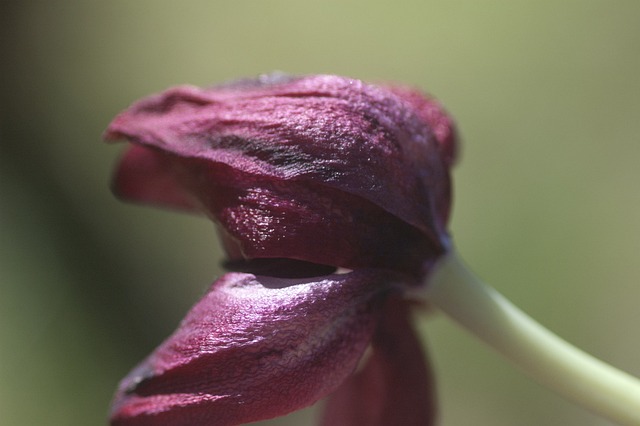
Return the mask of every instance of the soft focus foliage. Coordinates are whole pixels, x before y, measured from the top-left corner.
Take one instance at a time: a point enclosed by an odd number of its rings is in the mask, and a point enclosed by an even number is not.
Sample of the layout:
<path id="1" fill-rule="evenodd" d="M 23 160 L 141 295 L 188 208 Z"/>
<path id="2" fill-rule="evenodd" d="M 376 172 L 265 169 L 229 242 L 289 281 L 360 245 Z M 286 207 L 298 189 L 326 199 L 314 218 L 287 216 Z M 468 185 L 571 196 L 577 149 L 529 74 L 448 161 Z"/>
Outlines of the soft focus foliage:
<path id="1" fill-rule="evenodd" d="M 206 220 L 119 204 L 105 187 L 116 151 L 101 144 L 99 136 L 112 116 L 135 98 L 184 81 L 201 85 L 278 69 L 293 73 L 336 73 L 374 81 L 401 81 L 424 88 L 441 99 L 456 118 L 463 141 L 462 159 L 456 172 L 452 233 L 462 254 L 479 274 L 558 334 L 627 371 L 640 375 L 640 344 L 633 331 L 640 320 L 638 312 L 640 265 L 640 201 L 638 163 L 640 159 L 640 55 L 640 3 L 593 1 L 506 3 L 493 7 L 473 2 L 341 2 L 135 1 L 86 2 L 72 1 L 1 2 L 0 23 L 3 62 L 0 138 L 0 424 L 103 425 L 113 389 L 121 376 L 175 327 L 179 319 L 218 273 L 215 234 Z M 422 326 L 429 339 L 438 378 L 443 425 L 603 425 L 602 421 L 561 400 L 531 382 L 441 317 Z M 306 413 L 288 419 L 299 425 Z M 287 424 L 282 419 L 265 424 Z"/>

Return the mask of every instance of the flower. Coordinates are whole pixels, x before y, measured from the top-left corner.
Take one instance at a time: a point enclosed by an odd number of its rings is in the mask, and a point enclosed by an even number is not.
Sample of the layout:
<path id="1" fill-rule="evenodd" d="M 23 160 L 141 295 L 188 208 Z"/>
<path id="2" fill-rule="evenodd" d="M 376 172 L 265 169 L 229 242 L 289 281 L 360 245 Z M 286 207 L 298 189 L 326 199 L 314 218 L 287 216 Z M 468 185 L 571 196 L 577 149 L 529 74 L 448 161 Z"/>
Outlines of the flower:
<path id="1" fill-rule="evenodd" d="M 312 404 L 328 395 L 323 425 L 430 425 L 436 415 L 432 377 L 410 317 L 412 302 L 405 294 L 422 284 L 436 261 L 451 248 L 447 228 L 450 205 L 450 169 L 457 151 L 453 123 L 435 100 L 405 87 L 379 87 L 343 77 L 324 75 L 297 77 L 273 74 L 205 89 L 189 86 L 177 87 L 139 101 L 116 117 L 105 133 L 106 140 L 127 139 L 130 143 L 115 174 L 114 193 L 127 200 L 206 214 L 216 223 L 226 253 L 229 272 L 217 280 L 187 315 L 177 330 L 121 382 L 112 406 L 112 425 L 234 425 L 279 416 Z"/>

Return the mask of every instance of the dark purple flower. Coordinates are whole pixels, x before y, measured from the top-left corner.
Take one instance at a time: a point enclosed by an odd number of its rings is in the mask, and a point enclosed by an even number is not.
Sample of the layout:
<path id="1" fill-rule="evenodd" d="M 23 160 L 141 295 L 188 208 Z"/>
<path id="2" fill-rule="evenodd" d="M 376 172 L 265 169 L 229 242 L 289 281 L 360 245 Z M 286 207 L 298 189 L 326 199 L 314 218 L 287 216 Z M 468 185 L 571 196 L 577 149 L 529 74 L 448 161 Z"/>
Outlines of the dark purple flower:
<path id="1" fill-rule="evenodd" d="M 117 116 L 106 131 L 106 140 L 127 139 L 132 144 L 122 159 L 114 181 L 115 192 L 124 199 L 208 214 L 217 225 L 228 256 L 226 266 L 233 271 L 218 279 L 172 335 L 121 382 L 112 409 L 112 425 L 234 425 L 278 416 L 308 406 L 329 394 L 323 425 L 432 425 L 435 412 L 432 378 L 410 319 L 411 302 L 404 296 L 408 289 L 421 285 L 434 262 L 450 248 L 447 227 L 450 205 L 450 168 L 455 157 L 456 145 L 452 122 L 436 101 L 407 88 L 379 87 L 337 76 L 290 77 L 277 74 L 206 89 L 184 86 L 144 99 Z"/>

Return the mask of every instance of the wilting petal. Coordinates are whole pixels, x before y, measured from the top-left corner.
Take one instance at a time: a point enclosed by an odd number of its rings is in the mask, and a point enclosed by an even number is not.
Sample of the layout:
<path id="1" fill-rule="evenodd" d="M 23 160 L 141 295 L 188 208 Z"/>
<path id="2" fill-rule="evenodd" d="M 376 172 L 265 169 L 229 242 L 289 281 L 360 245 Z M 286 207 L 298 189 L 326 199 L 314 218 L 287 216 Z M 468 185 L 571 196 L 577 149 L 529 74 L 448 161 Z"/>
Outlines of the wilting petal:
<path id="1" fill-rule="evenodd" d="M 275 77 L 256 82 L 245 81 L 237 84 L 204 89 L 187 86 L 178 87 L 136 103 L 112 122 L 104 135 L 108 139 L 124 139 L 169 153 L 175 157 L 203 160 L 216 176 L 229 170 L 269 182 L 272 190 L 292 181 L 325 187 L 352 195 L 376 205 L 420 231 L 440 251 L 448 246 L 446 226 L 450 200 L 449 168 L 455 151 L 452 131 L 446 133 L 446 127 L 451 125 L 437 103 L 429 100 L 417 101 L 398 89 L 398 95 L 391 90 L 366 84 L 361 81 L 334 76 L 312 76 L 297 78 Z M 198 198 L 212 182 L 201 174 L 197 178 Z M 145 198 L 131 193 L 136 199 Z"/>
<path id="2" fill-rule="evenodd" d="M 337 265 L 348 268 L 373 267 L 398 270 L 419 275 L 429 267 L 428 262 L 442 251 L 415 228 L 367 200 L 319 184 L 289 180 L 285 185 L 281 180 L 250 175 L 223 165 L 211 167 L 210 163 L 197 159 L 173 158 L 167 153 L 142 146 L 133 146 L 122 159 L 115 181 L 117 192 L 126 197 L 154 204 L 169 204 L 177 208 L 207 211 L 217 223 L 228 255 L 233 260 L 241 258 L 290 258 L 328 265 Z"/>
<path id="3" fill-rule="evenodd" d="M 171 156 L 158 150 L 133 145 L 125 154 L 121 160 L 113 184 L 114 190 L 124 198 L 154 205 L 169 206 L 175 209 L 191 211 L 200 210 L 201 204 L 181 185 L 180 171 L 176 162 Z"/>
<path id="4" fill-rule="evenodd" d="M 129 200 L 206 213 L 216 222 L 227 254 L 229 267 L 239 271 L 262 272 L 273 277 L 231 272 L 215 283 L 209 293 L 192 309 L 177 331 L 122 382 L 113 404 L 113 425 L 233 425 L 277 416 L 304 407 L 334 391 L 352 373 L 375 328 L 383 296 L 391 292 L 391 282 L 404 288 L 421 281 L 432 263 L 450 247 L 446 226 L 450 205 L 449 170 L 457 154 L 453 123 L 435 100 L 401 87 L 378 87 L 338 76 L 291 77 L 274 75 L 206 89 L 181 86 L 138 102 L 114 119 L 104 135 L 109 140 L 124 138 L 134 144 L 124 155 L 114 181 L 115 193 Z M 384 317 L 374 336 L 373 354 L 364 368 L 330 399 L 327 423 L 333 425 L 426 425 L 433 417 L 430 377 L 403 301 L 387 303 Z M 351 268 L 354 272 L 310 278 L 332 272 L 337 267 Z"/>
<path id="5" fill-rule="evenodd" d="M 374 336 L 372 352 L 363 369 L 352 376 L 329 398 L 326 404 L 322 426 L 428 426 L 434 424 L 436 412 L 435 389 L 431 372 L 426 364 L 427 360 L 409 318 L 410 314 L 406 302 L 390 300 L 383 312 L 381 322 Z"/>
<path id="6" fill-rule="evenodd" d="M 309 405 L 336 389 L 354 369 L 370 339 L 378 316 L 381 299 L 392 278 L 373 271 L 363 270 L 311 279 L 289 279 L 262 277 L 241 273 L 229 273 L 217 281 L 201 301 L 193 307 L 176 332 L 122 381 L 112 408 L 112 425 L 233 425 L 278 416 Z"/>

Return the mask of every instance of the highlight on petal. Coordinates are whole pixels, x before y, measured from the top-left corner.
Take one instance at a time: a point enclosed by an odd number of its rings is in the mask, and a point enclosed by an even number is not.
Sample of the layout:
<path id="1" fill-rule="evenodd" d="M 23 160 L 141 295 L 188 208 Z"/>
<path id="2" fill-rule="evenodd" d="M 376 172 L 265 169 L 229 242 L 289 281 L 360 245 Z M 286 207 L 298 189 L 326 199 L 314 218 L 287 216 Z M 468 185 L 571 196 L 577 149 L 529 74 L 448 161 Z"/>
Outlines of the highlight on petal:
<path id="1" fill-rule="evenodd" d="M 455 136 L 452 123 L 437 102 L 406 90 L 373 86 L 354 79 L 327 75 L 292 77 L 277 76 L 204 89 L 188 86 L 178 87 L 140 101 L 118 116 L 106 130 L 105 139 L 122 139 L 166 153 L 177 159 L 200 160 L 213 175 L 226 174 L 230 169 L 237 175 L 269 182 L 272 191 L 293 182 L 314 187 L 323 187 L 332 193 L 340 192 L 368 202 L 413 227 L 440 252 L 448 247 L 447 223 L 450 201 L 449 169 L 455 154 Z M 142 201 L 153 201 L 183 208 L 183 202 L 159 197 L 149 181 L 150 196 L 145 196 L 144 191 L 127 191 L 128 179 L 120 179 L 123 196 Z M 178 179 L 177 184 L 187 185 L 184 191 L 205 201 L 210 180 L 202 173 L 185 182 Z M 132 173 L 124 166 L 120 173 Z M 174 170 L 170 167 L 167 172 L 173 176 Z M 172 179 L 158 178 L 165 182 Z"/>
<path id="2" fill-rule="evenodd" d="M 374 335 L 371 354 L 360 371 L 351 376 L 341 387 L 327 399 L 321 426 L 387 426 L 392 425 L 415 426 L 427 426 L 435 424 L 437 411 L 434 379 L 418 337 L 411 322 L 408 302 L 390 298 L 384 309 L 380 323 Z"/>
<path id="3" fill-rule="evenodd" d="M 136 145 L 123 156 L 114 184 L 119 194 L 152 204 L 165 204 L 177 209 L 206 211 L 217 224 L 228 256 L 233 260 L 244 258 L 288 258 L 328 265 L 337 265 L 353 269 L 361 267 L 374 267 L 404 271 L 419 277 L 429 266 L 428 261 L 443 251 L 415 228 L 369 201 L 320 184 L 297 181 L 282 182 L 278 179 L 250 175 L 224 165 L 212 167 L 210 163 L 199 159 L 174 158 L 156 149 Z"/>
<path id="4" fill-rule="evenodd" d="M 242 273 L 228 273 L 213 284 L 209 292 L 191 310 L 175 333 L 171 336 L 121 382 L 112 407 L 112 425 L 159 425 L 172 426 L 203 425 L 234 425 L 279 416 L 312 404 L 337 388 L 352 372 L 370 340 L 378 317 L 382 299 L 394 277 L 375 271 L 360 270 L 345 274 L 303 279 L 289 279 L 265 277 Z"/>
<path id="5" fill-rule="evenodd" d="M 279 416 L 311 404 L 336 390 L 351 374 L 373 335 L 373 353 L 365 366 L 329 399 L 327 425 L 431 424 L 433 391 L 417 338 L 409 323 L 406 302 L 386 302 L 380 325 L 376 326 L 386 296 L 422 282 L 433 263 L 449 249 L 448 220 L 451 198 L 449 170 L 455 159 L 457 142 L 453 123 L 436 100 L 405 87 L 380 87 L 344 77 L 325 75 L 295 77 L 277 74 L 204 89 L 183 85 L 141 100 L 116 117 L 105 132 L 106 140 L 127 139 L 131 145 L 122 158 L 113 183 L 115 193 L 128 200 L 206 214 L 216 222 L 227 257 L 226 265 L 237 272 L 224 275 L 192 309 L 175 333 L 123 380 L 113 402 L 112 425 L 233 425 Z M 330 274 L 338 268 L 352 272 Z"/>

